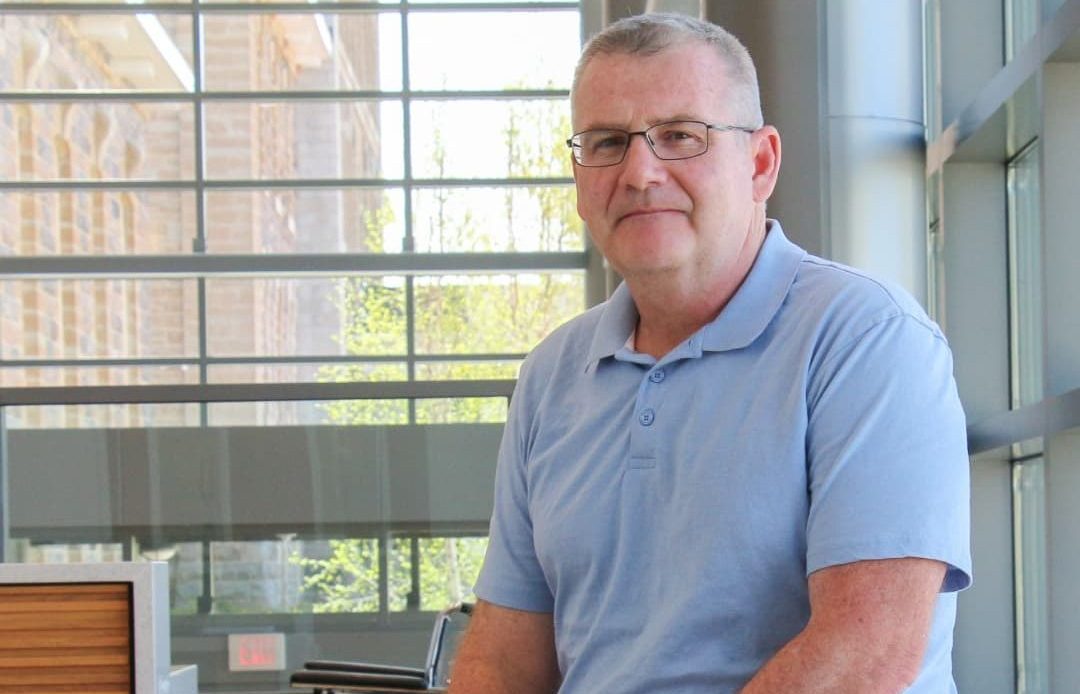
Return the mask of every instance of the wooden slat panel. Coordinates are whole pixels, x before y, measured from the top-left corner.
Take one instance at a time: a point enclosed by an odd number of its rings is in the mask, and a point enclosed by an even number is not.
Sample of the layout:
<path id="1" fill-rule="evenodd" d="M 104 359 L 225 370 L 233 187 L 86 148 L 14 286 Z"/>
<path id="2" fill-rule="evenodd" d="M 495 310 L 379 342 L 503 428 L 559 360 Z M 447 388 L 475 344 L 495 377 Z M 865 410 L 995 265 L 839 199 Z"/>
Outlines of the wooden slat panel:
<path id="1" fill-rule="evenodd" d="M 4 685 L 23 684 L 21 685 L 82 684 L 125 684 L 129 683 L 130 671 L 127 666 L 101 666 L 99 667 L 44 668 L 16 670 L 0 672 L 0 684 Z"/>
<path id="2" fill-rule="evenodd" d="M 37 691 L 60 692 L 74 691 L 107 694 L 131 693 L 132 687 L 130 584 L 123 583 L 57 585 L 0 585 L 0 693 Z"/>
<path id="3" fill-rule="evenodd" d="M 129 622 L 125 604 L 125 611 L 101 612 L 70 611 L 65 613 L 54 613 L 38 614 L 27 612 L 4 615 L 0 622 L 0 631 L 16 631 L 29 629 L 50 630 L 112 629 L 127 630 Z"/>
<path id="4" fill-rule="evenodd" d="M 13 596 L 49 595 L 62 597 L 69 596 L 102 595 L 126 595 L 129 589 L 129 583 L 89 583 L 85 584 L 15 584 L 0 585 L 0 596 L 8 595 Z"/>
<path id="5" fill-rule="evenodd" d="M 124 608 L 128 603 L 127 596 L 105 596 L 89 598 L 81 596 L 76 597 L 12 596 L 0 596 L 0 614 L 4 614 L 31 611 L 42 613 L 67 611 L 74 609 L 85 611 L 113 611 Z"/>
<path id="6" fill-rule="evenodd" d="M 67 632 L 28 630 L 20 632 L 0 632 L 0 650 L 11 648 L 58 648 L 75 647 L 91 643 L 98 646 L 122 646 L 127 647 L 129 643 L 128 628 L 122 629 L 88 629 Z"/>
<path id="7" fill-rule="evenodd" d="M 111 648 L 88 648 L 79 649 L 59 649 L 46 652 L 23 649 L 8 651 L 0 651 L 0 669 L 26 667 L 71 667 L 101 665 L 126 665 L 130 662 L 128 649 L 121 647 Z"/>
<path id="8" fill-rule="evenodd" d="M 54 684 L 49 686 L 47 694 L 64 694 L 68 693 L 89 694 L 130 694 L 131 690 L 128 685 L 110 685 L 106 684 L 86 685 L 76 685 Z M 0 694 L 27 694 L 26 685 L 5 685 L 0 682 Z M 28 694 L 46 694 L 44 690 L 36 690 Z"/>

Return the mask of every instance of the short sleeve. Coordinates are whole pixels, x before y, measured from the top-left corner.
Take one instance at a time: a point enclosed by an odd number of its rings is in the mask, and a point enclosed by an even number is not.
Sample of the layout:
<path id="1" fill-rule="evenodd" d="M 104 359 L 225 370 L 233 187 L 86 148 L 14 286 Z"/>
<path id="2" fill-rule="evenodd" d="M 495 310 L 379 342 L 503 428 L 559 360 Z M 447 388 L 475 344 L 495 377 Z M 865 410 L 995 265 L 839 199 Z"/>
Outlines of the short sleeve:
<path id="1" fill-rule="evenodd" d="M 527 466 L 528 438 L 532 408 L 530 404 L 526 361 L 512 399 L 498 455 L 493 512 L 490 524 L 490 537 L 484 561 L 474 591 L 483 600 L 506 607 L 537 612 L 553 612 L 554 601 L 535 551 L 528 501 Z"/>
<path id="2" fill-rule="evenodd" d="M 883 319 L 833 350 L 812 373 L 809 391 L 807 448 L 810 502 L 807 530 L 807 573 L 830 566 L 861 560 L 915 557 L 939 560 L 949 565 L 942 592 L 961 590 L 971 584 L 969 467 L 965 422 L 952 374 L 952 359 L 946 341 L 933 324 L 911 315 L 902 314 Z"/>

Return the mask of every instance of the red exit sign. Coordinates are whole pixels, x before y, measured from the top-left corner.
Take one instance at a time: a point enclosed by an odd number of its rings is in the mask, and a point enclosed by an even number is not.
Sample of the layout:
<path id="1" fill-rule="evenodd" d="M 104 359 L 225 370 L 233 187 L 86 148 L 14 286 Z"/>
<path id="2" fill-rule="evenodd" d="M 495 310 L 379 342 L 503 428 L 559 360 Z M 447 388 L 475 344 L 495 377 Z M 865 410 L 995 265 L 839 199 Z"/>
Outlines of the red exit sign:
<path id="1" fill-rule="evenodd" d="M 285 669 L 285 642 L 284 635 L 279 633 L 255 633 L 251 634 L 229 634 L 228 639 L 229 666 L 230 671 L 276 671 Z"/>

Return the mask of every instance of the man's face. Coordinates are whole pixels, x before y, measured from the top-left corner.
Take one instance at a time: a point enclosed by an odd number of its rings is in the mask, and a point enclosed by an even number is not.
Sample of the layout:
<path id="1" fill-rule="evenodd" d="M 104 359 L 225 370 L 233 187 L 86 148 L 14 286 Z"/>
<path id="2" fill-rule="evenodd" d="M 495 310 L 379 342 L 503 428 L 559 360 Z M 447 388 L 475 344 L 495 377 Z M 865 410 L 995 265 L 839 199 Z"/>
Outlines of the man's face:
<path id="1" fill-rule="evenodd" d="M 585 220 L 595 243 L 615 269 L 626 278 L 685 272 L 706 281 L 731 269 L 747 239 L 755 210 L 755 163 L 752 151 L 757 134 L 710 131 L 708 152 L 695 158 L 671 161 L 659 160 L 642 137 L 632 137 L 623 162 L 610 167 L 574 167 L 579 214 Z M 620 54 L 598 55 L 590 61 L 580 79 L 574 100 L 574 131 L 608 128 L 636 131 L 670 120 L 696 120 L 714 124 L 755 125 L 737 122 L 725 67 L 712 48 L 694 41 L 650 56 Z"/>

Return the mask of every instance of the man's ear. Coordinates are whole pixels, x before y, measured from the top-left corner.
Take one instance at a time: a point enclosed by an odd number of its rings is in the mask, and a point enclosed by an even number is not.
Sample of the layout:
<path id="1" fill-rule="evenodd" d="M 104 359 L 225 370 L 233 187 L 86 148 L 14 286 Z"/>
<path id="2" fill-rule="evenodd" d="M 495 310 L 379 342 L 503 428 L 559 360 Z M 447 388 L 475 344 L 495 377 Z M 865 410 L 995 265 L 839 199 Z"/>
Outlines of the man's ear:
<path id="1" fill-rule="evenodd" d="M 751 150 L 753 166 L 753 198 L 755 203 L 764 203 L 771 195 L 777 182 L 781 161 L 781 142 L 779 134 L 776 128 L 770 125 L 766 125 L 751 134 Z"/>

